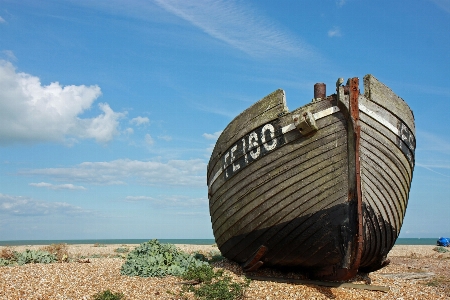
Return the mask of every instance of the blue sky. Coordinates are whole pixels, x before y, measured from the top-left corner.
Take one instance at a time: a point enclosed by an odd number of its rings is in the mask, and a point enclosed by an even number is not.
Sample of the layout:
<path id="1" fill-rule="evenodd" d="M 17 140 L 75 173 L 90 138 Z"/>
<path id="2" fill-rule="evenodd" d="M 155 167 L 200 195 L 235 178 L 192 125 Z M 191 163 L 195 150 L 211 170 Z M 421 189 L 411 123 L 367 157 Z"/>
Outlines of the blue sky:
<path id="1" fill-rule="evenodd" d="M 330 95 L 337 78 L 362 77 L 369 72 L 386 84 L 407 102 L 414 111 L 417 131 L 416 167 L 406 216 L 400 237 L 429 237 L 450 236 L 450 137 L 449 133 L 450 89 L 450 0 L 380 1 L 335 0 L 323 1 L 230 1 L 120 0 L 28 1 L 0 0 L 0 240 L 31 239 L 151 238 L 213 238 L 208 208 L 206 177 L 206 166 L 217 136 L 236 115 L 262 97 L 279 88 L 286 90 L 288 108 L 295 109 L 312 100 L 314 82 L 326 82 Z"/>

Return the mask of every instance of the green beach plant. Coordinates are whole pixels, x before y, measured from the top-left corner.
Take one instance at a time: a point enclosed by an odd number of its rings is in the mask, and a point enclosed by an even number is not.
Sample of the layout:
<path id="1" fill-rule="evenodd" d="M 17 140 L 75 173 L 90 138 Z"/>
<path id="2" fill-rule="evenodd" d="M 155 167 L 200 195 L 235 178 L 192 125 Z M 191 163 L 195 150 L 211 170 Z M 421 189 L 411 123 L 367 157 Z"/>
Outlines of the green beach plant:
<path id="1" fill-rule="evenodd" d="M 11 261 L 0 257 L 0 267 L 5 266 L 7 266 L 11 264 Z"/>
<path id="2" fill-rule="evenodd" d="M 102 292 L 99 292 L 94 295 L 93 295 L 92 299 L 95 300 L 124 300 L 125 298 L 124 294 L 119 292 L 115 293 L 111 292 L 109 289 Z"/>
<path id="3" fill-rule="evenodd" d="M 114 252 L 119 253 L 126 253 L 130 251 L 129 248 L 125 248 L 121 247 L 120 248 L 116 248 L 114 251 Z"/>
<path id="4" fill-rule="evenodd" d="M 202 265 L 204 266 L 193 267 L 189 268 L 187 272 L 181 278 L 200 284 L 196 285 L 187 285 L 183 287 L 181 294 L 182 296 L 186 292 L 192 292 L 197 299 L 206 300 L 232 300 L 243 299 L 245 289 L 250 285 L 250 280 L 247 279 L 243 282 L 234 282 L 230 276 L 225 274 L 221 269 L 214 271 L 211 265 Z"/>
<path id="5" fill-rule="evenodd" d="M 235 300 L 243 298 L 245 288 L 251 283 L 248 279 L 243 282 L 235 282 L 229 275 L 225 275 L 223 269 L 216 270 L 207 262 L 212 262 L 223 259 L 219 252 L 210 253 L 213 259 L 208 260 L 206 256 L 200 253 L 189 254 L 179 250 L 173 244 L 162 244 L 157 240 L 151 240 L 141 244 L 129 253 L 126 260 L 121 268 L 121 274 L 124 275 L 146 277 L 161 277 L 170 275 L 182 277 L 195 285 L 189 284 L 183 287 L 180 296 L 184 297 L 186 292 L 191 292 L 196 299 L 207 300 Z"/>
<path id="6" fill-rule="evenodd" d="M 178 250 L 173 244 L 162 244 L 157 240 L 155 239 L 141 244 L 129 253 L 125 262 L 121 268 L 121 274 L 124 275 L 146 277 L 163 277 L 169 275 L 180 276 L 186 272 L 190 267 L 195 266 L 207 265 L 208 263 L 200 260 L 191 255 Z"/>
<path id="7" fill-rule="evenodd" d="M 210 250 L 210 255 L 211 257 L 208 262 L 211 263 L 217 262 L 221 261 L 225 259 L 222 255 L 220 251 L 216 250 L 212 250 L 211 252 Z"/>
<path id="8" fill-rule="evenodd" d="M 30 263 L 52 263 L 57 261 L 57 260 L 56 256 L 46 251 L 38 250 L 31 250 L 27 249 L 23 252 L 19 253 L 16 254 L 16 261 L 18 265 L 22 265 Z"/>
<path id="9" fill-rule="evenodd" d="M 444 247 L 441 246 L 433 248 L 433 250 L 439 253 L 443 253 L 450 252 L 450 250 L 449 250 Z"/>

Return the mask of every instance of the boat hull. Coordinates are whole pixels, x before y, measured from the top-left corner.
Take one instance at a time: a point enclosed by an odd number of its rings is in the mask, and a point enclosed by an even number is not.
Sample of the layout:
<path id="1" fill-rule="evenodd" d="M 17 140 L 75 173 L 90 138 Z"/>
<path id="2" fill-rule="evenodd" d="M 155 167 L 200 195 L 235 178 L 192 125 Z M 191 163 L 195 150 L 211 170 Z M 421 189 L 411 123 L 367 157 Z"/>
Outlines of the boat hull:
<path id="1" fill-rule="evenodd" d="M 291 112 L 287 109 L 284 92 L 278 90 L 256 103 L 233 120 L 222 133 L 217 142 L 208 165 L 208 192 L 213 232 L 218 246 L 224 256 L 239 263 L 248 271 L 264 266 L 299 268 L 310 271 L 311 276 L 334 280 L 344 279 L 354 274 L 358 269 L 370 271 L 382 266 L 399 233 L 406 207 L 412 176 L 414 150 L 411 145 L 403 145 L 400 137 L 380 127 L 379 121 L 387 120 L 392 125 L 395 116 L 396 126 L 413 138 L 414 126 L 412 114 L 406 105 L 407 111 L 412 115 L 405 121 L 398 117 L 398 111 L 386 113 L 379 108 L 386 109 L 386 103 L 392 100 L 388 89 L 371 76 L 365 76 L 366 92 L 355 99 L 363 108 L 356 119 L 352 112 L 351 95 L 345 91 L 346 87 L 338 87 L 337 94 L 317 100 Z M 412 161 L 398 145 L 410 151 Z M 404 101 L 397 97 L 395 101 Z"/>

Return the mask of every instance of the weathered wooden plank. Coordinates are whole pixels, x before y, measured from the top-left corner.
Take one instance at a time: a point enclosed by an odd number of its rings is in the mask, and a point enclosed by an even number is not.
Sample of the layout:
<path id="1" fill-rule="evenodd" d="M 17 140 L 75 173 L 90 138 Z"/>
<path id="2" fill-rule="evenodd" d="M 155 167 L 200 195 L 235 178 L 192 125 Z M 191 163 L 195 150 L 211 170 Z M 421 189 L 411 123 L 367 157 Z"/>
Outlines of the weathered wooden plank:
<path id="1" fill-rule="evenodd" d="M 276 199 L 283 199 L 294 192 L 303 188 L 319 191 L 325 188 L 325 183 L 329 181 L 329 179 L 334 179 L 344 172 L 343 160 L 340 165 L 331 165 L 319 170 L 312 170 L 308 172 L 302 172 L 295 176 L 290 178 L 286 178 L 284 182 L 265 193 L 261 194 L 259 197 L 253 198 L 244 206 L 235 207 L 227 210 L 227 216 L 221 218 L 226 226 L 219 227 L 215 233 L 218 244 L 222 242 L 222 238 L 226 240 L 235 234 L 232 227 L 239 221 L 238 226 L 245 230 L 249 229 L 247 222 L 243 222 L 242 218 L 246 217 L 249 223 L 254 219 L 253 215 L 257 216 L 259 214 L 271 208 L 277 201 Z M 334 168 L 336 168 L 335 174 L 331 173 Z M 304 193 L 300 191 L 297 193 Z M 252 215 L 247 214 L 252 213 Z"/>
<path id="2" fill-rule="evenodd" d="M 366 98 L 371 100 L 390 111 L 404 121 L 409 128 L 415 135 L 415 129 L 414 116 L 412 111 L 403 99 L 396 95 L 392 90 L 382 83 L 377 80 L 373 75 L 367 74 L 369 75 L 364 76 L 364 94 Z"/>
<path id="3" fill-rule="evenodd" d="M 378 143 L 382 145 L 379 149 L 379 151 L 383 151 L 383 154 L 391 160 L 394 164 L 398 165 L 399 168 L 403 169 L 401 175 L 404 176 L 406 175 L 406 181 L 409 182 L 412 180 L 412 169 L 408 159 L 400 149 L 396 145 L 396 136 L 390 131 L 383 127 L 377 126 L 375 122 L 361 113 L 360 118 L 363 133 L 375 140 L 384 140 L 385 143 Z M 386 138 L 390 143 L 383 139 Z"/>
<path id="4" fill-rule="evenodd" d="M 390 150 L 390 149 L 385 146 L 389 144 L 384 141 L 375 140 L 371 137 L 364 132 L 361 138 L 361 143 L 363 148 L 367 149 L 368 155 L 372 157 L 375 156 L 377 157 L 376 162 L 383 168 L 388 168 L 393 177 L 393 179 L 398 187 L 403 198 L 407 199 L 409 192 L 410 185 L 408 179 L 402 172 L 406 172 L 403 165 L 401 163 Z M 387 152 L 391 155 L 386 155 Z M 365 162 L 363 159 L 363 165 Z"/>
<path id="5" fill-rule="evenodd" d="M 233 187 L 236 191 L 244 187 L 249 187 L 250 184 L 255 187 L 259 185 L 258 177 L 269 180 L 275 169 L 278 168 L 277 172 L 282 172 L 293 167 L 288 163 L 291 157 L 298 157 L 307 152 L 304 147 L 308 147 L 313 142 L 316 148 L 321 143 L 327 143 L 331 141 L 335 141 L 340 134 L 345 134 L 343 124 L 342 115 L 329 116 L 329 120 L 323 120 L 323 122 L 319 123 L 321 127 L 320 134 L 310 137 L 303 137 L 295 130 L 284 136 L 291 141 L 278 148 L 276 152 L 271 153 L 270 157 L 256 161 L 242 170 L 238 177 L 232 178 L 226 182 L 224 178 L 218 178 L 211 188 L 211 212 L 214 213 L 222 203 L 221 199 L 227 199 L 231 197 L 228 187 Z"/>
<path id="6" fill-rule="evenodd" d="M 379 230 L 374 229 L 378 227 L 378 223 L 375 215 L 371 209 L 368 205 L 363 204 L 364 229 L 363 233 L 364 235 L 364 240 L 363 251 L 361 261 L 361 266 L 369 266 L 374 262 L 377 255 L 381 250 L 381 238 Z"/>
<path id="7" fill-rule="evenodd" d="M 402 218 L 406 209 L 406 200 L 409 190 L 408 182 L 400 180 L 403 178 L 397 176 L 398 172 L 397 166 L 389 161 L 389 159 L 383 155 L 383 153 L 379 151 L 364 140 L 365 135 L 362 134 L 361 144 L 362 146 L 361 157 L 362 167 L 365 172 L 374 173 L 378 174 L 377 178 L 380 180 L 385 181 L 386 188 L 390 188 L 390 201 L 394 202 L 395 208 L 398 212 L 398 217 Z"/>
<path id="8" fill-rule="evenodd" d="M 379 106 L 373 102 L 365 100 L 365 97 L 360 96 L 360 106 L 361 112 L 360 114 L 363 122 L 378 131 L 389 137 L 392 141 L 404 154 L 412 167 L 414 165 L 414 161 L 415 145 L 416 145 L 414 133 L 408 129 L 403 121 L 396 116 L 392 114 L 384 108 Z M 363 126 L 361 130 L 365 130 Z"/>
<path id="9" fill-rule="evenodd" d="M 406 181 L 404 176 L 399 176 L 399 170 L 401 170 L 398 165 L 389 160 L 389 158 L 384 155 L 383 152 L 374 147 L 364 139 L 362 142 L 364 145 L 363 159 L 364 167 L 368 169 L 373 168 L 374 170 L 378 170 L 390 178 L 392 185 L 395 185 L 394 191 L 398 194 L 400 199 L 406 199 L 408 195 L 410 186 L 410 182 Z M 402 206 L 402 212 L 406 208 Z"/>
<path id="10" fill-rule="evenodd" d="M 243 185 L 236 187 L 239 190 L 234 190 L 235 186 L 230 184 L 229 193 L 225 199 L 225 205 L 221 209 L 212 212 L 214 217 L 217 212 L 218 221 L 228 218 L 225 214 L 221 219 L 222 213 L 233 214 L 229 210 L 231 206 L 238 202 L 244 196 L 248 199 L 252 199 L 263 193 L 271 189 L 276 191 L 289 184 L 286 179 L 293 176 L 301 176 L 305 177 L 315 173 L 314 165 L 323 166 L 315 161 L 319 159 L 324 160 L 325 165 L 331 163 L 326 161 L 331 156 L 337 156 L 342 155 L 336 148 L 335 143 L 342 144 L 345 140 L 342 138 L 337 141 L 332 136 L 320 151 L 313 152 L 306 149 L 295 154 L 294 159 L 281 160 L 280 162 L 272 159 L 270 171 L 264 172 L 262 176 L 253 180 L 248 181 L 246 177 L 243 178 Z M 267 189 L 259 192 L 260 188 L 263 184 L 267 184 Z M 221 223 L 213 223 L 213 228 Z M 341 153 L 344 150 L 340 149 Z"/>
<path id="11" fill-rule="evenodd" d="M 376 217 L 378 226 L 374 228 L 380 232 L 381 240 L 380 253 L 383 253 L 380 255 L 385 255 L 392 247 L 395 241 L 396 237 L 392 230 L 391 222 L 388 216 L 386 209 L 383 205 L 383 203 L 380 199 L 380 192 L 370 179 L 367 177 L 371 174 L 365 174 L 362 181 L 364 192 L 364 201 L 368 207 L 372 208 L 372 212 Z"/>
<path id="12" fill-rule="evenodd" d="M 252 221 L 251 217 L 236 224 L 240 230 L 236 235 L 243 235 L 241 241 L 232 243 L 236 246 L 243 249 L 249 245 L 253 244 L 252 239 L 244 237 L 246 233 L 259 229 L 263 229 L 260 234 L 264 234 L 269 247 L 274 244 L 281 244 L 282 240 L 290 236 L 294 236 L 303 234 L 303 229 L 295 227 L 302 226 L 302 222 L 294 226 L 288 226 L 290 221 L 305 215 L 304 222 L 308 220 L 309 216 L 321 208 L 325 208 L 338 200 L 342 201 L 346 201 L 346 190 L 341 190 L 341 192 L 331 189 L 334 186 L 340 186 L 345 187 L 344 181 L 341 176 L 329 176 L 328 180 L 321 185 L 315 182 L 296 191 L 292 189 L 283 193 L 276 194 L 272 201 L 280 205 L 271 208 L 261 213 Z M 279 228 L 269 233 L 272 227 L 282 223 L 286 224 L 281 228 Z M 287 249 L 284 247 L 277 247 L 280 249 Z"/>
<path id="13" fill-rule="evenodd" d="M 362 170 L 363 176 L 366 174 L 370 177 L 374 184 L 379 190 L 379 197 L 380 201 L 388 214 L 389 219 L 396 232 L 399 233 L 400 227 L 400 223 L 399 219 L 401 218 L 403 214 L 401 210 L 399 202 L 402 200 L 395 191 L 390 184 L 388 174 L 374 167 L 370 168 L 369 164 L 365 164 Z"/>
<path id="14" fill-rule="evenodd" d="M 318 211 L 314 214 L 303 213 L 298 216 L 303 216 L 304 220 L 296 223 L 288 224 L 273 237 L 272 243 L 277 245 L 276 250 L 272 251 L 272 255 L 268 257 L 274 265 L 284 260 L 287 255 L 296 256 L 297 262 L 301 260 L 305 262 L 318 251 L 322 248 L 325 248 L 332 239 L 336 239 L 339 229 L 332 223 L 336 216 L 333 213 L 332 207 L 345 203 L 347 196 L 347 192 L 345 180 L 338 181 L 331 181 L 327 190 L 322 190 L 316 195 L 304 203 L 310 204 L 310 211 Z M 315 206 L 315 202 L 322 204 L 322 211 L 319 212 Z M 333 184 L 341 188 L 332 189 Z M 318 240 L 316 236 L 321 236 L 323 239 Z M 324 212 L 329 209 L 332 212 Z M 295 209 L 299 209 L 299 205 Z M 329 240 L 326 236 L 330 236 Z M 338 246 L 334 245 L 335 249 Z"/>
<path id="15" fill-rule="evenodd" d="M 399 217 L 402 218 L 407 207 L 405 206 L 408 193 L 404 188 L 405 182 L 401 182 L 392 170 L 397 170 L 396 168 L 392 169 L 388 164 L 385 164 L 381 157 L 376 155 L 379 153 L 374 153 L 367 151 L 361 154 L 361 160 L 364 160 L 364 163 L 362 167 L 364 172 L 374 173 L 375 172 L 380 176 L 384 177 L 387 185 L 391 191 L 391 198 L 393 194 L 398 202 L 395 202 L 395 208 L 398 212 Z M 395 199 L 391 199 L 392 201 Z"/>
<path id="16" fill-rule="evenodd" d="M 229 210 L 229 208 L 245 196 L 250 199 L 254 198 L 260 194 L 265 192 L 273 187 L 278 189 L 280 185 L 286 178 L 303 173 L 303 177 L 316 171 L 312 168 L 316 165 L 320 166 L 331 163 L 325 161 L 331 157 L 337 157 L 342 154 L 343 149 L 336 149 L 335 144 L 344 142 L 344 139 L 336 140 L 335 136 L 326 136 L 322 142 L 326 141 L 325 147 L 319 151 L 315 152 L 308 151 L 304 149 L 300 149 L 290 157 L 286 156 L 282 156 L 279 160 L 272 160 L 271 163 L 260 169 L 267 171 L 261 173 L 261 177 L 255 176 L 243 177 L 239 185 L 230 184 L 228 189 L 222 198 L 225 200 L 222 205 L 216 208 L 212 207 L 211 215 L 218 217 Z M 263 184 L 268 185 L 266 189 L 259 190 Z M 216 227 L 216 222 L 214 222 L 212 227 Z"/>

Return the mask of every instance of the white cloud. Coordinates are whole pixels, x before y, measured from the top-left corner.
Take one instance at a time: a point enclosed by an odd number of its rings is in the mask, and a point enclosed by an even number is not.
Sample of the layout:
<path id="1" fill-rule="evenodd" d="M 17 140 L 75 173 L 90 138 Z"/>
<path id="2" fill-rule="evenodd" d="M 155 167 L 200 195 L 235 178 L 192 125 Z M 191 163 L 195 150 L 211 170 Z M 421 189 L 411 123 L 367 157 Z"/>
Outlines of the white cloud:
<path id="1" fill-rule="evenodd" d="M 149 118 L 145 117 L 138 116 L 138 117 L 131 119 L 130 122 L 132 124 L 134 124 L 138 126 L 149 123 Z"/>
<path id="2" fill-rule="evenodd" d="M 17 59 L 17 58 L 14 54 L 12 50 L 3 50 L 2 52 L 9 60 L 16 61 Z"/>
<path id="3" fill-rule="evenodd" d="M 134 132 L 133 128 L 126 128 L 124 131 L 125 134 L 130 135 L 134 133 Z"/>
<path id="4" fill-rule="evenodd" d="M 6 23 L 6 20 L 0 16 L 0 23 Z"/>
<path id="5" fill-rule="evenodd" d="M 86 188 L 82 186 L 78 186 L 71 184 L 62 184 L 56 185 L 49 183 L 43 182 L 39 182 L 41 183 L 31 183 L 29 184 L 30 186 L 46 188 L 54 190 L 68 189 L 69 190 L 86 190 Z"/>
<path id="6" fill-rule="evenodd" d="M 219 131 L 212 134 L 206 133 L 205 132 L 202 136 L 207 139 L 213 140 L 217 140 L 222 132 L 223 131 Z"/>
<path id="7" fill-rule="evenodd" d="M 172 137 L 167 135 L 161 135 L 163 136 L 158 136 L 158 139 L 161 139 L 165 141 L 171 141 L 172 139 Z"/>
<path id="8" fill-rule="evenodd" d="M 97 86 L 74 85 L 62 86 L 56 81 L 46 86 L 42 85 L 39 78 L 25 73 L 17 73 L 13 65 L 9 62 L 0 60 L 0 145 L 7 145 L 17 143 L 35 143 L 51 141 L 63 142 L 75 138 L 92 138 L 101 143 L 109 142 L 118 132 L 118 121 L 124 114 L 115 112 L 105 103 L 100 103 L 99 107 L 102 113 L 94 118 L 79 118 L 81 114 L 90 108 L 95 100 L 101 95 L 101 89 Z"/>
<path id="9" fill-rule="evenodd" d="M 61 214 L 71 215 L 80 214 L 84 214 L 88 212 L 79 207 L 63 202 L 52 202 L 40 201 L 32 199 L 27 197 L 15 196 L 0 194 L 0 214 L 14 215 L 23 216 L 35 216 L 40 215 Z"/>
<path id="10" fill-rule="evenodd" d="M 58 181 L 75 182 L 82 182 L 91 184 L 106 185 L 114 185 L 125 184 L 129 181 L 136 181 L 141 184 L 146 185 L 190 186 L 203 187 L 206 183 L 206 163 L 202 160 L 198 159 L 188 160 L 171 160 L 165 163 L 156 161 L 143 161 L 124 159 L 120 159 L 108 162 L 85 162 L 71 168 L 51 168 L 27 170 L 18 173 L 22 175 L 43 175 Z"/>
<path id="11" fill-rule="evenodd" d="M 185 196 L 174 195 L 170 196 L 166 195 L 154 197 L 146 196 L 128 196 L 124 199 L 129 202 L 138 202 L 145 201 L 150 203 L 155 206 L 160 207 L 203 207 L 208 204 L 208 198 L 192 198 Z"/>
<path id="12" fill-rule="evenodd" d="M 122 118 L 125 114 L 121 113 L 117 113 L 112 110 L 107 103 L 99 103 L 99 107 L 103 112 L 103 113 L 94 118 L 88 119 L 77 119 L 77 126 L 70 131 L 77 136 L 83 138 L 94 138 L 98 142 L 105 143 L 113 139 L 114 136 L 118 134 L 118 129 L 119 123 L 118 119 Z"/>
<path id="13" fill-rule="evenodd" d="M 334 27 L 334 28 L 328 31 L 328 36 L 331 37 L 340 37 L 342 35 L 339 27 Z"/>
<path id="14" fill-rule="evenodd" d="M 307 59 L 314 55 L 311 47 L 277 28 L 277 26 L 270 21 L 262 17 L 260 13 L 256 12 L 244 2 L 228 1 L 213 1 L 209 0 L 193 1 L 167 0 L 156 0 L 156 3 L 169 12 L 174 14 L 184 19 L 214 38 L 218 39 L 252 56 L 259 57 L 265 57 L 275 55 L 287 55 L 298 56 Z"/>
<path id="15" fill-rule="evenodd" d="M 145 143 L 150 146 L 152 146 L 154 143 L 154 141 L 150 134 L 146 134 L 145 137 Z"/>

